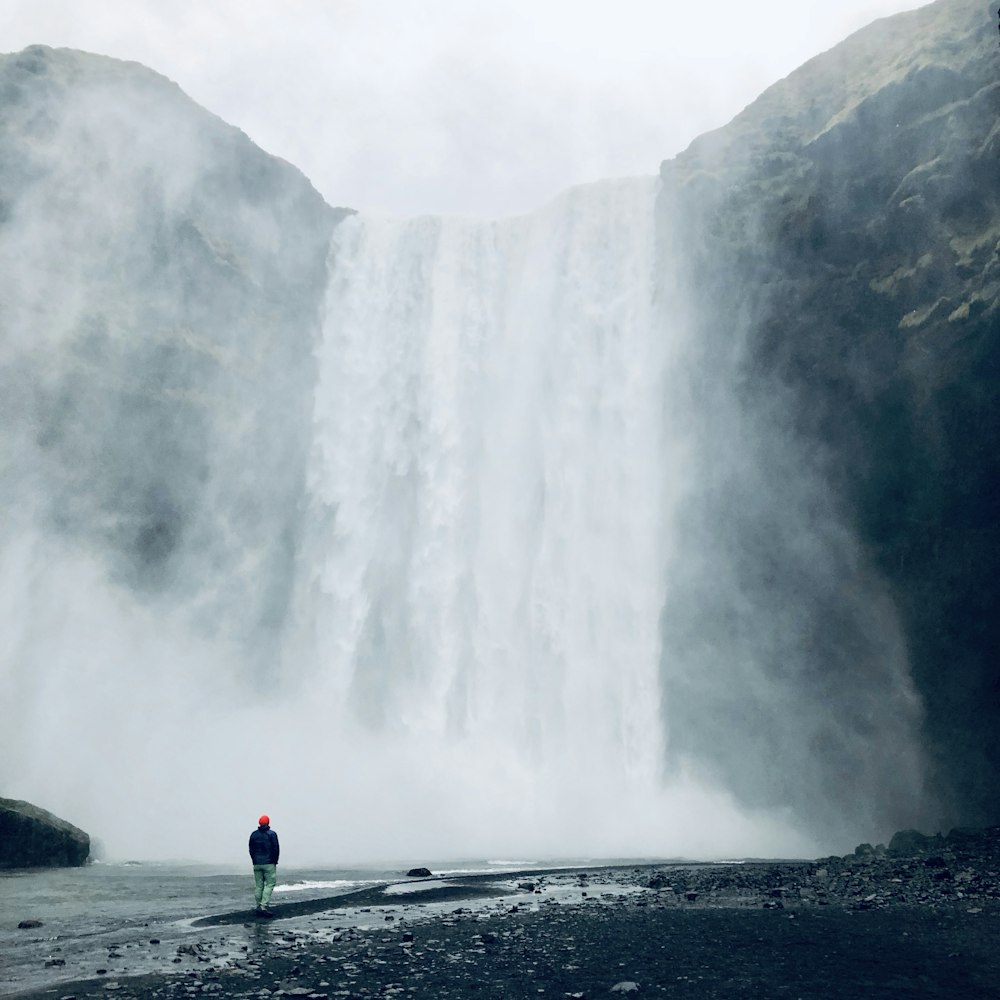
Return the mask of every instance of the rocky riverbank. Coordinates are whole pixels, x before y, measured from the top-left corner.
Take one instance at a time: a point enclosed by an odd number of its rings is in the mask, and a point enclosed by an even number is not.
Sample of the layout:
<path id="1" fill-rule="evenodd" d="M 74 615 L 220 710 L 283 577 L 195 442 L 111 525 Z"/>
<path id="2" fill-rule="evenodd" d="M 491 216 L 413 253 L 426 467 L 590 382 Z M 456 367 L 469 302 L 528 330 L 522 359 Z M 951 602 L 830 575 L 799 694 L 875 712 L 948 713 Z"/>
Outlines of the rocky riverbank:
<path id="1" fill-rule="evenodd" d="M 20 994 L 23 998 L 177 998 L 207 996 L 232 998 L 593 997 L 623 993 L 687 998 L 852 997 L 1000 997 L 1000 830 L 894 842 L 885 850 L 862 845 L 854 855 L 803 862 L 767 862 L 726 865 L 649 865 L 426 880 L 373 889 L 351 896 L 275 907 L 278 918 L 268 922 L 247 918 L 228 927 L 225 914 L 207 922 L 176 950 L 176 973 L 130 976 L 125 953 L 110 955 L 95 978 Z"/>

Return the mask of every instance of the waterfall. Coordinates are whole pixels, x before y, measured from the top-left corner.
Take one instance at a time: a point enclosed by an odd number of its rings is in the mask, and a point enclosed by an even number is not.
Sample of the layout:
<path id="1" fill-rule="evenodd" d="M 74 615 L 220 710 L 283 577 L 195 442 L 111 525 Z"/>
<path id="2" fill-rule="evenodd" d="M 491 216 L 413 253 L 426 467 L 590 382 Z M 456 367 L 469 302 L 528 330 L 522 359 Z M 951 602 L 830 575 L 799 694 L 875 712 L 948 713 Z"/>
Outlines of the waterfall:
<path id="1" fill-rule="evenodd" d="M 821 799 L 825 770 L 815 746 L 846 746 L 875 773 L 862 799 L 875 798 L 909 762 L 918 710 L 908 697 L 905 659 L 893 652 L 869 683 L 846 688 L 833 712 L 807 685 L 812 654 L 803 643 L 760 640 L 774 631 L 767 604 L 759 615 L 727 569 L 733 549 L 710 544 L 714 523 L 691 532 L 692 486 L 709 481 L 692 422 L 694 349 L 658 245 L 655 178 L 603 182 L 570 191 L 533 215 L 501 220 L 345 218 L 334 230 L 315 363 L 278 382 L 267 431 L 305 461 L 305 482 L 279 490 L 246 461 L 247 406 L 204 406 L 205 395 L 155 397 L 161 420 L 120 448 L 121 483 L 135 466 L 174 489 L 179 548 L 163 556 L 160 575 L 136 575 L 109 525 L 131 527 L 137 512 L 128 494 L 113 522 L 117 494 L 101 449 L 120 439 L 88 372 L 66 364 L 67 394 L 83 394 L 108 426 L 105 434 L 75 423 L 96 458 L 63 483 L 31 438 L 10 438 L 10 522 L 0 553 L 6 608 L 0 695 L 19 721 L 0 734 L 3 790 L 72 817 L 117 855 L 241 859 L 247 820 L 267 811 L 281 832 L 290 863 L 473 857 L 811 855 L 801 794 L 750 809 L 731 768 L 710 770 L 712 745 L 744 758 L 777 789 L 784 771 L 758 752 L 776 731 L 790 770 L 809 757 L 806 785 Z M 756 473 L 757 446 L 737 405 L 718 414 L 722 436 L 713 448 L 715 463 L 748 470 L 744 487 L 767 510 L 773 491 Z M 822 541 L 788 556 L 824 573 L 825 548 L 851 552 L 844 535 L 799 523 L 796 532 Z M 856 736 L 855 715 L 870 729 L 876 700 L 901 707 L 883 739 Z M 739 644 L 716 633 L 733 607 L 749 608 Z M 171 831 L 172 817 L 188 817 L 196 829 L 181 845 Z M 76 522 L 54 525 L 46 506 L 76 511 Z M 198 357 L 186 379 L 217 371 Z M 773 662 L 784 664 L 785 683 L 772 682 Z M 149 363 L 137 337 L 136 371 Z M 902 746 L 896 766 L 882 745 Z M 193 463 L 203 439 L 209 461 Z M 719 386 L 733 373 L 708 373 Z"/>
<path id="2" fill-rule="evenodd" d="M 784 336 L 814 336 L 770 319 L 795 296 L 749 187 L 711 196 L 709 145 L 656 178 L 609 181 L 574 189 L 532 214 L 498 221 L 378 218 L 330 208 L 300 174 L 127 63 L 84 72 L 92 56 L 36 50 L 14 60 L 0 244 L 0 613 L 1 795 L 35 801 L 103 839 L 110 855 L 244 860 L 245 828 L 264 811 L 276 821 L 289 861 L 431 860 L 450 856 L 805 855 L 886 838 L 903 824 L 933 828 L 921 696 L 911 677 L 907 602 L 857 524 L 907 516 L 904 510 L 860 511 L 885 488 L 878 470 L 844 468 L 812 422 L 800 420 L 813 390 L 833 421 L 842 365 L 783 378 Z M 828 354 L 854 358 L 853 331 L 841 324 Z"/>
<path id="3" fill-rule="evenodd" d="M 320 570 L 309 597 L 316 624 L 316 663 L 336 703 L 363 720 L 412 733 L 447 734 L 522 748 L 536 764 L 563 756 L 583 772 L 598 764 L 630 781 L 655 779 L 662 751 L 658 720 L 658 618 L 664 586 L 661 406 L 665 344 L 651 332 L 652 182 L 637 180 L 571 193 L 535 216 L 498 224 L 424 218 L 405 222 L 353 218 L 342 226 L 332 251 L 331 284 L 321 356 L 310 494 L 318 533 L 309 550 Z"/>
<path id="4" fill-rule="evenodd" d="M 668 579 L 672 509 L 684 472 L 685 443 L 667 418 L 672 372 L 682 357 L 683 331 L 663 324 L 655 298 L 654 179 L 628 179 L 574 189 L 534 215 L 493 222 L 425 217 L 403 221 L 355 216 L 339 225 L 330 254 L 330 282 L 319 354 L 305 554 L 296 605 L 297 636 L 286 675 L 296 674 L 330 727 L 359 752 L 354 765 L 380 787 L 435 800 L 430 811 L 410 802 L 406 815 L 434 816 L 428 850 L 613 853 L 709 853 L 747 847 L 748 828 L 721 794 L 681 783 L 665 786 L 661 615 Z M 776 829 L 764 823 L 757 849 L 774 849 Z"/>

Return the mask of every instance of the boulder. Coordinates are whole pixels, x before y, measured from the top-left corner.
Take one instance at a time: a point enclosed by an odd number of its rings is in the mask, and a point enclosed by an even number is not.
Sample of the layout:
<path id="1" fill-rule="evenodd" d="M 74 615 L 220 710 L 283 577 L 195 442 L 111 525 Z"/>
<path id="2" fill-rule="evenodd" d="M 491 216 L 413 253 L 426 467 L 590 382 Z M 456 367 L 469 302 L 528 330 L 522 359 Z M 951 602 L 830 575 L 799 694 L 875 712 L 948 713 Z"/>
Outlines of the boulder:
<path id="1" fill-rule="evenodd" d="M 427 867 L 417 867 L 409 869 L 406 873 L 408 877 L 426 878 L 431 877 L 432 873 Z"/>
<path id="2" fill-rule="evenodd" d="M 887 849 L 887 855 L 894 857 L 912 857 L 926 852 L 939 846 L 941 838 L 924 835 L 915 829 L 906 829 L 894 834 Z"/>
<path id="3" fill-rule="evenodd" d="M 85 832 L 47 811 L 24 801 L 0 798 L 0 869 L 81 866 L 87 862 L 90 851 L 90 837 Z"/>

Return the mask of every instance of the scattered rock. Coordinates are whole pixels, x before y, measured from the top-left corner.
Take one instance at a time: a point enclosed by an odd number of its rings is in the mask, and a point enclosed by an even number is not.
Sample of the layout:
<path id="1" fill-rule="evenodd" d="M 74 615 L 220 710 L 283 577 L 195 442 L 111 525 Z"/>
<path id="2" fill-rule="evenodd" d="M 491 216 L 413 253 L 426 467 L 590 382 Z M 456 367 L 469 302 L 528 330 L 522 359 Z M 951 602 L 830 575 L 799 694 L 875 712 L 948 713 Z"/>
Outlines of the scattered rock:
<path id="1" fill-rule="evenodd" d="M 618 983 L 611 988 L 611 993 L 632 993 L 640 991 L 638 983 L 631 981 L 624 981 Z"/>

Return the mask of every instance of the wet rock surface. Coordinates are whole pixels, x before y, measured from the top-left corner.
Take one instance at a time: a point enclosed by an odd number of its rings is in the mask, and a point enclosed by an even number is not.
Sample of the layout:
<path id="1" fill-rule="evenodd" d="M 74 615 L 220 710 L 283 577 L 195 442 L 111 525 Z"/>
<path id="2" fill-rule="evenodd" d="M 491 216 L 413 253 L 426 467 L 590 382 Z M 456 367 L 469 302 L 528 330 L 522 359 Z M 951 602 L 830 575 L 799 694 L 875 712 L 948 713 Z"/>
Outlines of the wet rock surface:
<path id="1" fill-rule="evenodd" d="M 97 998 L 112 992 L 123 997 L 396 997 L 596 997 L 622 993 L 679 997 L 1000 997 L 1000 955 L 995 947 L 1000 928 L 1000 828 L 973 837 L 932 838 L 937 849 L 899 858 L 873 852 L 809 861 L 703 865 L 673 864 L 533 872 L 529 891 L 521 874 L 455 880 L 454 893 L 464 887 L 479 894 L 465 901 L 372 895 L 342 909 L 256 922 L 248 915 L 237 929 L 209 925 L 175 948 L 174 974 L 130 975 L 141 963 L 129 944 L 95 957 L 95 977 L 16 995 L 26 998 L 56 997 Z"/>
<path id="2" fill-rule="evenodd" d="M 701 137 L 663 168 L 659 223 L 677 248 L 690 308 L 695 356 L 709 374 L 691 385 L 699 406 L 685 409 L 698 450 L 726 471 L 690 491 L 671 582 L 679 597 L 663 613 L 674 663 L 712 637 L 714 661 L 747 662 L 759 620 L 774 621 L 794 608 L 795 627 L 768 631 L 762 665 L 711 684 L 697 654 L 667 706 L 666 726 L 674 752 L 708 762 L 746 804 L 766 808 L 784 801 L 821 836 L 855 815 L 857 802 L 872 803 L 871 828 L 894 829 L 906 824 L 990 824 L 998 821 L 996 789 L 1000 768 L 996 650 L 1000 641 L 1000 524 L 996 516 L 1000 461 L 995 432 L 1000 425 L 1000 200 L 996 181 L 1000 134 L 996 16 L 980 0 L 944 0 L 874 23 L 773 86 L 726 127 Z M 856 554 L 846 561 L 842 534 L 824 544 L 811 517 L 809 548 L 796 544 L 793 511 L 835 509 Z M 918 699 L 908 701 L 884 665 L 900 656 Z M 740 586 L 725 589 L 705 565 L 727 566 Z M 787 724 L 787 705 L 795 690 L 807 693 L 794 725 Z M 899 756 L 910 741 L 927 761 Z M 821 712 L 809 699 L 822 690 Z M 794 770 L 774 765 L 795 758 Z M 723 418 L 734 407 L 740 421 Z"/>
<path id="3" fill-rule="evenodd" d="M 90 851 L 90 839 L 88 834 L 68 822 L 41 808 L 25 801 L 0 798 L 0 869 L 75 866 L 86 864 Z"/>

